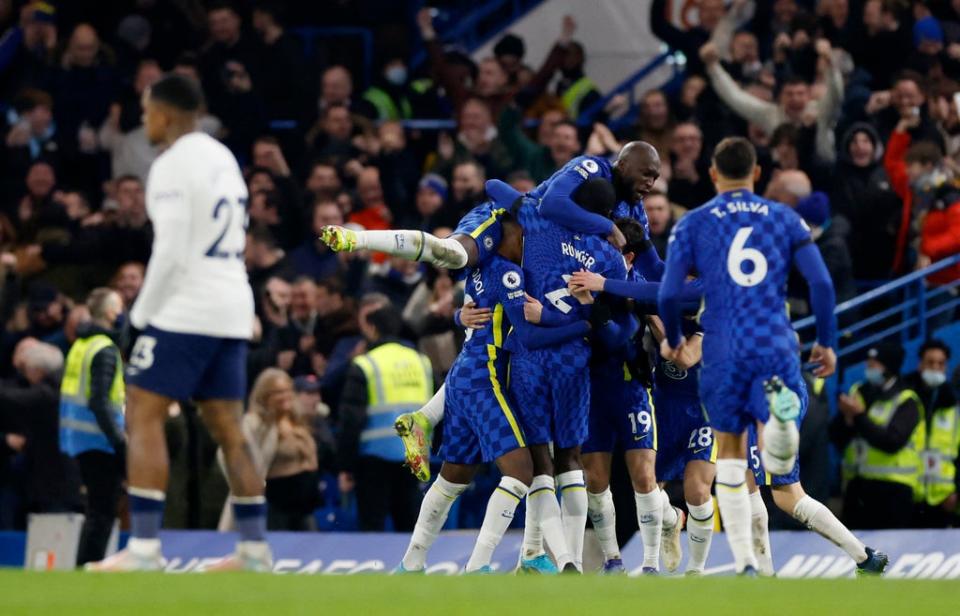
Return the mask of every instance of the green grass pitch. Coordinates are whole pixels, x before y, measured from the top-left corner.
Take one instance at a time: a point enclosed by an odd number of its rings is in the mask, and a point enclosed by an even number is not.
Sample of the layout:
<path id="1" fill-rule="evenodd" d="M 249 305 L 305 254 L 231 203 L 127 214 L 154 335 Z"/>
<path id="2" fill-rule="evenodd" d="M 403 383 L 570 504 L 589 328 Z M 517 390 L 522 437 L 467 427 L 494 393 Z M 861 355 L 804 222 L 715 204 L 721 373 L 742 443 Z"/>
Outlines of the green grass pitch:
<path id="1" fill-rule="evenodd" d="M 634 578 L 593 576 L 548 578 L 524 576 L 429 577 L 369 575 L 345 576 L 317 576 L 230 574 L 206 575 L 43 573 L 4 570 L 0 572 L 0 614 L 7 616 L 26 614 L 141 616 L 150 614 L 203 615 L 348 614 L 359 616 L 442 614 L 446 615 L 569 614 L 616 616 L 624 614 L 672 614 L 713 616 L 794 615 L 816 616 L 837 614 L 880 615 L 956 614 L 960 597 L 960 582 L 883 579 L 800 580 L 717 578 Z"/>

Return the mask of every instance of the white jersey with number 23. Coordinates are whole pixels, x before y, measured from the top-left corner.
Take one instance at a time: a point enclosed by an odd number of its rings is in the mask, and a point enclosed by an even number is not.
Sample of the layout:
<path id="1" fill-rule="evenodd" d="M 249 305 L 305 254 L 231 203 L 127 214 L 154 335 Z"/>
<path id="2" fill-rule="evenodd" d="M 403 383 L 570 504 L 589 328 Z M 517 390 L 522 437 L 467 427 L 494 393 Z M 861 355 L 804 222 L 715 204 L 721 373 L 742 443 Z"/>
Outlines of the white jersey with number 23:
<path id="1" fill-rule="evenodd" d="M 130 314 L 131 323 L 140 330 L 149 325 L 165 331 L 225 338 L 250 339 L 254 320 L 253 298 L 244 261 L 247 218 L 247 188 L 235 158 L 224 145 L 204 133 L 192 132 L 177 139 L 152 165 L 147 184 L 146 207 L 154 232 L 153 250 L 141 291 Z"/>

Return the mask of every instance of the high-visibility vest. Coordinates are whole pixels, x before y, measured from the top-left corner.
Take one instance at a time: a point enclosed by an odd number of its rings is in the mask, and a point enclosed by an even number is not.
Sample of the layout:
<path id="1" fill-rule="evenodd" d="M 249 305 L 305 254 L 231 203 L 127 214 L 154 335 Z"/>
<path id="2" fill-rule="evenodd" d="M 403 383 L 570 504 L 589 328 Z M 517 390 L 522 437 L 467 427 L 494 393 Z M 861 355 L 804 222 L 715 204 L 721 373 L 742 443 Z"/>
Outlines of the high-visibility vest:
<path id="1" fill-rule="evenodd" d="M 393 426 L 399 415 L 416 411 L 433 396 L 433 377 L 431 362 L 427 357 L 413 349 L 398 343 L 386 343 L 354 359 L 354 364 L 364 372 L 368 389 L 367 422 L 360 435 L 360 454 L 397 462 L 404 461 L 404 452 L 401 440 L 397 437 Z"/>
<path id="2" fill-rule="evenodd" d="M 861 437 L 854 438 L 844 451 L 843 472 L 845 481 L 858 478 L 899 483 L 910 487 L 917 498 L 920 494 L 919 468 L 920 460 L 920 452 L 923 448 L 925 432 L 922 404 L 914 391 L 906 389 L 891 399 L 875 401 L 867 410 L 867 416 L 870 421 L 882 427 L 888 426 L 898 407 L 910 400 L 914 401 L 920 410 L 920 419 L 914 431 L 904 447 L 893 453 L 888 453 L 874 447 Z M 863 402 L 863 398 L 859 391 L 859 385 L 855 385 L 851 390 L 851 395 Z"/>
<path id="3" fill-rule="evenodd" d="M 371 87 L 363 94 L 363 98 L 371 103 L 377 110 L 379 120 L 394 120 L 407 119 L 411 118 L 413 114 L 411 105 L 406 97 L 402 97 L 399 102 L 399 106 L 387 92 L 381 88 L 375 87 Z"/>
<path id="4" fill-rule="evenodd" d="M 85 338 L 78 338 L 68 352 L 60 390 L 60 401 L 59 434 L 61 451 L 71 456 L 93 449 L 115 454 L 112 446 L 98 424 L 93 411 L 89 408 L 91 367 L 94 356 L 107 348 L 119 355 L 119 349 L 107 335 L 98 334 Z M 125 386 L 124 386 L 122 364 L 118 357 L 114 376 L 109 393 L 109 411 L 118 430 L 122 433 L 125 425 L 124 414 Z"/>
<path id="5" fill-rule="evenodd" d="M 955 463 L 960 447 L 960 421 L 958 421 L 959 408 L 956 405 L 934 409 L 926 426 L 925 445 L 920 455 L 920 479 L 923 501 L 932 506 L 938 506 L 956 490 L 955 485 L 956 470 Z"/>
<path id="6" fill-rule="evenodd" d="M 584 76 L 573 83 L 562 95 L 561 100 L 563 105 L 570 117 L 576 120 L 582 111 L 580 107 L 584 98 L 592 91 L 597 90 L 596 85 L 588 77 Z"/>

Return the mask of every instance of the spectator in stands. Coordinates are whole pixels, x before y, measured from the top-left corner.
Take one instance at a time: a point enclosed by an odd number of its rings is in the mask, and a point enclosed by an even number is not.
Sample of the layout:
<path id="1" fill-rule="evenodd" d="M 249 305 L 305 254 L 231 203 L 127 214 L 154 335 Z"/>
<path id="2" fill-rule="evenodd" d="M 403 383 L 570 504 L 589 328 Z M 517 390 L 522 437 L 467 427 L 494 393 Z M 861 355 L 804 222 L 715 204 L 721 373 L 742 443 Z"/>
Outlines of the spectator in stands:
<path id="1" fill-rule="evenodd" d="M 438 146 L 438 159 L 432 170 L 447 176 L 454 165 L 467 160 L 474 160 L 480 163 L 488 177 L 501 177 L 514 165 L 507 148 L 498 134 L 489 105 L 482 98 L 473 97 L 466 100 L 462 106 L 458 115 L 458 132 L 452 144 L 442 138 Z"/>
<path id="2" fill-rule="evenodd" d="M 290 252 L 289 260 L 298 276 L 308 276 L 316 281 L 335 275 L 339 268 L 339 261 L 336 254 L 329 249 L 319 238 L 322 228 L 329 225 L 341 225 L 345 222 L 342 212 L 335 202 L 321 199 L 316 201 L 313 207 L 311 218 L 311 233 L 309 238 Z"/>
<path id="3" fill-rule="evenodd" d="M 256 378 L 250 396 L 250 405 L 243 418 L 243 431 L 251 447 L 259 473 L 266 483 L 266 496 L 268 504 L 268 529 L 276 531 L 308 531 L 316 529 L 316 523 L 312 516 L 313 511 L 321 504 L 316 444 L 308 427 L 297 412 L 293 381 L 287 373 L 274 368 L 267 368 Z M 222 517 L 221 527 L 228 524 Z M 229 508 L 225 507 L 224 513 L 228 514 Z"/>
<path id="4" fill-rule="evenodd" d="M 935 142 L 943 149 L 943 138 L 930 116 L 925 93 L 925 80 L 922 75 L 912 71 L 905 71 L 895 76 L 891 90 L 875 92 L 871 97 L 866 107 L 866 111 L 870 116 L 870 121 L 877 129 L 883 141 L 888 141 L 901 122 L 907 120 L 902 127 L 910 136 L 913 142 L 926 140 Z"/>
<path id="5" fill-rule="evenodd" d="M 649 227 L 649 238 L 662 259 L 666 259 L 668 240 L 675 221 L 672 206 L 666 194 L 655 191 L 647 195 L 643 202 L 643 206 L 647 216 Z"/>
<path id="6" fill-rule="evenodd" d="M 341 190 L 343 186 L 339 175 L 335 166 L 325 161 L 317 161 L 312 164 L 308 173 L 305 185 L 306 190 L 309 194 L 308 199 L 316 200 L 334 200 Z"/>
<path id="7" fill-rule="evenodd" d="M 537 184 L 548 178 L 558 169 L 568 162 L 582 150 L 577 125 L 569 120 L 562 120 L 550 123 L 550 127 L 545 129 L 546 135 L 543 145 L 536 143 L 527 136 L 522 126 L 522 116 L 516 107 L 507 107 L 500 115 L 498 126 L 498 135 L 508 151 L 514 166 L 528 172 Z"/>
<path id="8" fill-rule="evenodd" d="M 432 370 L 428 359 L 404 344 L 399 337 L 403 321 L 395 308 L 373 306 L 373 310 L 361 308 L 359 324 L 367 343 L 367 352 L 354 359 L 350 366 L 340 405 L 340 435 L 338 443 L 338 456 L 341 470 L 339 480 L 341 493 L 356 490 L 360 530 L 368 531 L 384 531 L 387 515 L 391 517 L 395 531 L 411 532 L 415 524 L 420 500 L 415 477 L 402 467 L 403 451 L 390 426 L 407 403 L 411 411 L 426 403 L 433 394 Z"/>
<path id="9" fill-rule="evenodd" d="M 351 142 L 354 132 L 354 121 L 349 109 L 344 103 L 331 103 L 321 109 L 319 121 L 308 132 L 306 136 L 312 157 L 332 163 L 339 169 L 344 169 L 349 161 L 354 161 L 360 154 L 360 150 Z"/>
<path id="10" fill-rule="evenodd" d="M 54 346 L 41 342 L 32 341 L 24 343 L 24 348 L 20 354 L 20 369 L 24 385 L 6 383 L 0 384 L 0 433 L 10 433 L 25 436 L 24 461 L 26 484 L 26 510 L 31 513 L 51 513 L 77 511 L 80 503 L 79 482 L 76 470 L 65 455 L 60 452 L 58 431 L 59 421 L 59 385 L 63 362 L 62 352 Z"/>
<path id="11" fill-rule="evenodd" d="M 5 136 L 2 160 L 3 164 L 3 192 L 10 198 L 16 197 L 21 182 L 31 164 L 39 160 L 45 160 L 55 164 L 59 159 L 56 127 L 53 122 L 53 98 L 42 90 L 28 89 L 23 91 L 14 99 L 11 125 Z"/>
<path id="12" fill-rule="evenodd" d="M 209 40 L 200 58 L 200 72 L 202 79 L 203 89 L 212 112 L 220 117 L 227 111 L 226 107 L 230 98 L 231 81 L 242 72 L 248 80 L 259 81 L 262 56 L 263 51 L 254 40 L 244 35 L 241 17 L 229 2 L 218 0 L 207 6 L 207 28 L 209 35 Z"/>
<path id="13" fill-rule="evenodd" d="M 703 135 L 699 127 L 690 121 L 679 124 L 673 129 L 669 156 L 670 166 L 670 174 L 668 192 L 671 201 L 688 209 L 697 207 L 712 198 L 715 191 L 708 173 L 709 163 L 703 155 Z"/>
<path id="14" fill-rule="evenodd" d="M 365 167 L 357 178 L 357 184 L 358 208 L 349 214 L 348 221 L 362 226 L 366 230 L 389 229 L 393 218 L 392 212 L 385 202 L 383 190 L 380 180 L 380 174 L 378 169 L 374 167 Z"/>
<path id="15" fill-rule="evenodd" d="M 846 525 L 855 529 L 908 528 L 912 521 L 915 491 L 918 487 L 920 470 L 920 452 L 923 447 L 923 421 L 921 405 L 916 393 L 899 377 L 905 352 L 899 344 L 892 342 L 875 345 L 867 353 L 867 380 L 854 386 L 848 394 L 841 394 L 839 400 L 840 412 L 831 423 L 831 438 L 843 455 L 845 490 L 843 515 Z"/>
<path id="16" fill-rule="evenodd" d="M 412 211 L 413 196 L 416 189 L 416 180 L 421 170 L 421 165 L 409 148 L 403 126 L 397 121 L 386 121 L 379 124 L 376 137 L 366 140 L 370 144 L 367 154 L 368 164 L 379 169 L 381 183 L 384 193 L 384 200 L 388 204 L 395 219 L 400 218 Z"/>
<path id="17" fill-rule="evenodd" d="M 479 163 L 470 160 L 458 164 L 453 168 L 449 209 L 452 218 L 458 220 L 481 201 L 484 197 L 484 185 L 487 176 Z"/>
<path id="18" fill-rule="evenodd" d="M 458 346 L 455 337 L 456 326 L 453 319 L 455 308 L 454 283 L 448 272 L 428 267 L 423 280 L 418 284 L 403 309 L 403 321 L 418 338 L 417 349 L 429 358 L 433 367 L 435 382 L 442 382 L 457 356 Z"/>
<path id="19" fill-rule="evenodd" d="M 316 307 L 317 286 L 314 280 L 306 276 L 301 276 L 294 281 L 291 287 L 291 298 L 288 313 L 288 323 L 279 333 L 279 342 L 282 349 L 292 349 L 296 352 L 292 366 L 286 370 L 292 375 L 297 376 L 311 373 L 310 355 L 315 345 L 314 333 L 318 320 L 318 313 Z"/>
<path id="20" fill-rule="evenodd" d="M 827 87 L 823 98 L 815 101 L 811 99 L 809 83 L 804 79 L 795 76 L 782 84 L 778 104 L 768 103 L 748 93 L 736 84 L 719 62 L 719 53 L 715 46 L 709 43 L 700 50 L 700 56 L 705 66 L 713 87 L 720 99 L 745 121 L 753 122 L 769 133 L 781 124 L 789 122 L 799 127 L 816 127 L 816 156 L 826 162 L 832 162 L 835 157 L 832 133 L 843 96 L 843 79 L 833 59 L 831 47 L 826 40 L 818 40 L 816 50 L 820 61 L 828 67 Z"/>
<path id="21" fill-rule="evenodd" d="M 640 108 L 637 120 L 637 128 L 636 139 L 648 142 L 656 148 L 663 161 L 670 160 L 670 154 L 674 124 L 672 119 L 668 100 L 665 94 L 659 90 L 650 90 L 643 95 L 640 102 Z"/>
<path id="22" fill-rule="evenodd" d="M 837 303 L 853 298 L 857 291 L 853 271 L 852 259 L 848 245 L 849 224 L 844 217 L 830 217 L 831 208 L 828 196 L 820 191 L 815 191 L 799 200 L 795 206 L 796 211 L 810 227 L 812 239 L 817 245 L 834 285 Z M 810 314 L 809 306 L 805 306 L 795 313 L 791 312 L 791 318 L 800 318 Z M 791 307 L 796 306 L 795 298 L 809 298 L 809 292 L 804 288 L 800 294 L 791 294 Z"/>
<path id="23" fill-rule="evenodd" d="M 294 378 L 294 388 L 296 393 L 295 412 L 301 421 L 309 430 L 317 446 L 318 470 L 321 474 L 328 473 L 336 473 L 336 439 L 333 433 L 330 416 L 331 412 L 330 406 L 324 402 L 321 396 L 321 381 L 313 374 Z"/>
<path id="24" fill-rule="evenodd" d="M 863 4 L 862 27 L 854 29 L 851 39 L 844 46 L 851 52 L 856 66 L 868 73 L 870 79 L 869 84 L 873 90 L 883 91 L 891 86 L 890 78 L 903 68 L 906 59 L 904 51 L 910 48 L 912 41 L 910 29 L 904 26 L 893 3 L 882 0 L 868 0 Z"/>
<path id="25" fill-rule="evenodd" d="M 48 82 L 53 69 L 54 57 L 58 42 L 58 32 L 56 24 L 56 8 L 49 3 L 30 1 L 20 8 L 19 24 L 10 28 L 0 41 L 0 84 L 0 95 L 5 100 L 10 100 L 19 91 L 25 88 L 34 88 L 41 87 Z"/>
<path id="26" fill-rule="evenodd" d="M 886 171 L 880 163 L 883 153 L 883 145 L 875 128 L 870 123 L 855 123 L 848 130 L 842 139 L 830 197 L 834 218 L 843 217 L 849 222 L 850 234 L 848 242 L 853 260 L 855 278 L 862 280 L 875 280 L 888 278 L 892 272 L 896 235 L 900 222 L 902 203 L 892 188 Z"/>
<path id="27" fill-rule="evenodd" d="M 808 198 L 812 191 L 811 181 L 803 171 L 794 170 L 776 172 L 767 187 L 764 197 L 787 205 L 791 207 L 796 208 L 801 199 Z"/>
<path id="28" fill-rule="evenodd" d="M 673 49 L 683 52 L 687 59 L 687 70 L 693 74 L 706 74 L 704 62 L 698 54 L 699 50 L 709 41 L 713 30 L 718 26 L 725 13 L 724 2 L 720 0 L 701 0 L 698 13 L 699 23 L 695 26 L 686 30 L 676 27 L 670 20 L 667 13 L 667 0 L 653 0 L 650 11 L 650 23 L 653 34 L 663 41 Z"/>
<path id="29" fill-rule="evenodd" d="M 957 181 L 955 177 L 950 181 L 944 182 L 943 186 L 936 192 L 935 197 L 922 218 L 919 247 L 920 251 L 918 267 L 925 267 L 930 264 L 955 255 L 960 254 L 960 189 L 957 185 Z M 960 278 L 960 263 L 931 275 L 927 282 L 936 285 L 946 285 Z M 950 312 L 946 314 L 947 318 L 951 316 Z M 956 296 L 955 290 L 951 295 Z"/>
<path id="30" fill-rule="evenodd" d="M 252 26 L 259 36 L 261 44 L 259 52 L 261 65 L 268 68 L 262 72 L 256 85 L 271 119 L 286 119 L 305 122 L 313 115 L 309 105 L 311 87 L 303 76 L 307 71 L 302 47 L 297 38 L 286 30 L 284 22 L 285 4 L 274 0 L 265 0 L 255 3 L 252 14 Z"/>
<path id="31" fill-rule="evenodd" d="M 145 271 L 145 267 L 142 263 L 136 262 L 129 262 L 120 266 L 115 275 L 111 286 L 120 294 L 124 304 L 124 312 L 128 312 L 132 306 L 138 295 L 143 283 Z"/>
<path id="32" fill-rule="evenodd" d="M 250 278 L 250 282 L 255 292 L 263 287 L 267 280 L 272 277 L 277 277 L 287 280 L 293 280 L 293 268 L 283 250 L 278 245 L 276 239 L 264 225 L 254 225 L 248 231 L 245 255 L 245 259 Z"/>
<path id="33" fill-rule="evenodd" d="M 416 213 L 409 216 L 401 223 L 401 227 L 433 232 L 435 228 L 457 223 L 452 218 L 448 209 L 444 208 L 448 193 L 448 184 L 442 176 L 430 173 L 423 176 L 419 182 L 415 200 Z"/>
<path id="34" fill-rule="evenodd" d="M 526 51 L 523 39 L 515 34 L 509 33 L 499 39 L 493 49 L 494 57 L 506 73 L 508 77 L 509 84 L 514 87 L 523 85 L 521 75 L 531 70 L 522 63 Z"/>
<path id="35" fill-rule="evenodd" d="M 960 409 L 957 405 L 957 399 L 947 381 L 947 369 L 951 354 L 950 349 L 942 340 L 932 339 L 925 342 L 920 348 L 918 370 L 904 377 L 905 385 L 917 393 L 923 413 L 923 423 L 926 427 L 922 454 L 921 499 L 917 506 L 915 525 L 920 528 L 944 528 L 951 525 L 955 518 L 957 506 L 957 464 L 960 459 Z"/>
<path id="36" fill-rule="evenodd" d="M 369 119 L 377 119 L 377 110 L 371 103 L 363 98 L 353 98 L 354 89 L 352 76 L 346 68 L 340 65 L 333 65 L 322 72 L 321 79 L 320 97 L 317 104 L 321 117 L 326 109 L 332 106 L 345 106 L 353 114 Z"/>
<path id="37" fill-rule="evenodd" d="M 592 107 L 603 98 L 596 85 L 585 73 L 586 53 L 582 44 L 576 41 L 571 41 L 565 46 L 560 68 L 561 78 L 557 85 L 556 93 L 560 98 L 569 117 L 576 119 Z"/>
<path id="38" fill-rule="evenodd" d="M 142 114 L 141 99 L 145 90 L 162 76 L 162 71 L 156 60 L 146 59 L 138 65 L 133 85 L 128 93 L 111 104 L 108 116 L 99 129 L 98 138 L 100 146 L 111 154 L 111 166 L 113 177 L 133 175 L 145 182 L 151 164 L 159 153 L 159 148 L 150 144 L 147 140 L 141 119 Z"/>
<path id="39" fill-rule="evenodd" d="M 377 112 L 375 119 L 380 121 L 410 119 L 414 112 L 412 102 L 410 78 L 406 61 L 402 56 L 396 55 L 388 58 L 384 61 L 380 72 L 375 79 L 373 84 L 364 92 L 363 99 L 373 105 Z"/>

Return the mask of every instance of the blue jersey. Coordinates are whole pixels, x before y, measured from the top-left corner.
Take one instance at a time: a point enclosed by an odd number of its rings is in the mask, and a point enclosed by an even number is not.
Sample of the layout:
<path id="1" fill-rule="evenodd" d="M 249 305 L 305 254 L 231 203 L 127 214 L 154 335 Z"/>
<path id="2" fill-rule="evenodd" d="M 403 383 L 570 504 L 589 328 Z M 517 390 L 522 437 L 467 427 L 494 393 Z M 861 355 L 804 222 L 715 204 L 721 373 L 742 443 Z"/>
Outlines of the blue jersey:
<path id="1" fill-rule="evenodd" d="M 489 361 L 506 361 L 505 353 L 501 353 L 511 325 L 506 308 L 515 305 L 522 307 L 524 301 L 524 282 L 521 268 L 499 255 L 493 254 L 482 267 L 474 268 L 467 271 L 464 303 L 473 302 L 479 308 L 489 308 L 492 313 L 491 325 L 478 329 L 468 329 L 465 343 L 448 376 L 448 382 L 462 389 L 487 386 L 489 382 Z"/>
<path id="2" fill-rule="evenodd" d="M 574 192 L 585 180 L 597 178 L 612 180 L 612 167 L 607 159 L 593 156 L 578 156 L 571 160 L 527 194 L 537 200 L 543 199 L 549 191 L 561 193 L 568 196 Z"/>
<path id="3" fill-rule="evenodd" d="M 502 238 L 501 217 L 507 210 L 490 199 L 472 208 L 458 223 L 452 235 L 466 235 L 474 239 L 477 245 L 478 254 L 477 265 L 483 265 L 495 254 Z"/>
<path id="4" fill-rule="evenodd" d="M 642 201 L 632 204 L 621 201 L 613 211 L 613 217 L 615 220 L 621 218 L 630 218 L 640 223 L 644 230 L 646 237 L 650 236 L 649 222 Z"/>
<path id="5" fill-rule="evenodd" d="M 569 293 L 567 286 L 570 274 L 582 269 L 601 274 L 605 277 L 620 280 L 626 278 L 626 267 L 622 255 L 604 239 L 598 236 L 575 232 L 550 221 L 540 215 L 533 199 L 525 198 L 516 214 L 524 231 L 523 268 L 527 293 L 541 302 L 547 315 L 543 320 L 564 323 L 585 320 L 589 318 L 590 306 L 582 304 Z M 514 347 L 513 336 L 506 347 L 512 351 L 522 350 Z"/>
<path id="6" fill-rule="evenodd" d="M 786 284 L 796 250 L 811 242 L 809 229 L 796 212 L 787 206 L 763 199 L 744 189 L 721 194 L 681 219 L 673 230 L 661 294 L 661 300 L 680 288 L 687 274 L 695 270 L 703 283 L 704 307 L 700 321 L 704 331 L 704 364 L 726 360 L 773 355 L 795 356 L 799 353 L 797 340 L 786 311 Z M 676 320 L 662 310 L 668 337 L 676 334 Z"/>
<path id="7" fill-rule="evenodd" d="M 650 354 L 654 370 L 654 397 L 657 404 L 670 403 L 674 402 L 699 404 L 699 364 L 686 370 L 680 368 L 671 362 L 663 359 L 658 348 L 653 350 Z M 695 322 L 689 319 L 684 319 L 682 327 L 684 336 L 688 339 L 702 330 Z"/>

